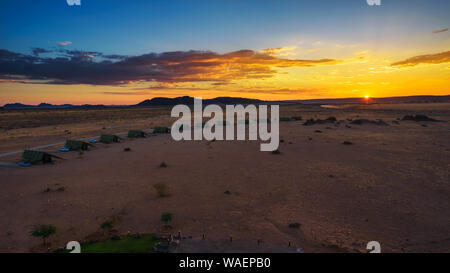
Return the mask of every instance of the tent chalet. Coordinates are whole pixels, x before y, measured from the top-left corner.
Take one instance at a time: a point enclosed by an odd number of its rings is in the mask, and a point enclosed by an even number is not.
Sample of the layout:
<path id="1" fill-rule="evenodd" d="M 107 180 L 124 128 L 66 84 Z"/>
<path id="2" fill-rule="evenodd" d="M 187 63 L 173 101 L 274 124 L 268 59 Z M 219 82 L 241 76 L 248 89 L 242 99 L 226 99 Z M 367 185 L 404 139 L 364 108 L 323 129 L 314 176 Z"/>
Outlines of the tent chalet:
<path id="1" fill-rule="evenodd" d="M 153 133 L 170 133 L 170 129 L 167 127 L 156 127 L 152 129 L 154 130 Z"/>
<path id="2" fill-rule="evenodd" d="M 89 146 L 93 146 L 92 145 L 86 142 L 74 140 L 67 140 L 65 144 L 65 148 L 66 148 L 72 151 L 87 150 L 88 150 Z"/>
<path id="3" fill-rule="evenodd" d="M 119 137 L 115 135 L 109 134 L 102 134 L 100 138 L 100 142 L 107 144 L 109 144 L 115 142 L 119 142 Z"/>
<path id="4" fill-rule="evenodd" d="M 130 130 L 128 133 L 128 137 L 131 138 L 136 138 L 145 137 L 145 132 L 138 130 Z"/>
<path id="5" fill-rule="evenodd" d="M 27 162 L 32 164 L 36 164 L 41 163 L 43 164 L 52 162 L 52 158 L 54 158 L 63 159 L 59 157 L 42 151 L 29 150 L 25 150 L 22 155 L 22 158 L 23 162 Z"/>

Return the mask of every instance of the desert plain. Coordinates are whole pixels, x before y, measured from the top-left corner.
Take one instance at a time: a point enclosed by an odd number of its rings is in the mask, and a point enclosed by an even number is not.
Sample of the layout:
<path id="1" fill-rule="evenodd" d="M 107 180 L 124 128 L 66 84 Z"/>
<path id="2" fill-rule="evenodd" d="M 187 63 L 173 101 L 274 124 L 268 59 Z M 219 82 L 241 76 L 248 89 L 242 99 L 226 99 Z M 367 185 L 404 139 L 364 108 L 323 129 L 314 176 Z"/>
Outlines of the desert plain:
<path id="1" fill-rule="evenodd" d="M 291 252 L 298 247 L 307 252 L 365 252 L 368 241 L 379 241 L 383 252 L 450 252 L 450 103 L 403 104 L 339 105 L 331 107 L 297 104 L 280 106 L 280 117 L 302 116 L 302 121 L 280 122 L 280 153 L 260 152 L 258 141 L 173 141 L 170 134 L 151 135 L 141 139 L 128 139 L 125 134 L 119 144 L 99 144 L 84 153 L 73 152 L 63 153 L 57 151 L 61 144 L 42 149 L 64 158 L 53 163 L 22 168 L 13 164 L 20 161 L 21 153 L 5 154 L 28 148 L 108 133 L 126 132 L 131 129 L 147 130 L 155 126 L 171 126 L 170 107 L 140 108 L 0 110 L 0 153 L 5 155 L 0 158 L 0 252 L 46 252 L 39 239 L 29 236 L 34 225 L 51 224 L 57 228 L 57 233 L 49 238 L 50 248 L 58 248 L 73 240 L 82 241 L 105 235 L 99 226 L 106 220 L 114 221 L 113 233 L 181 233 L 194 239 L 206 237 L 210 244 L 204 248 L 186 247 L 187 251 L 258 251 L 257 247 L 274 246 L 262 250 L 278 252 Z M 304 126 L 306 119 L 335 117 L 337 122 Z M 423 114 L 440 122 L 402 120 L 404 115 Z M 167 211 L 174 214 L 169 228 L 161 223 L 160 216 Z M 357 119 L 382 120 L 387 124 L 352 124 Z M 162 197 L 156 185 L 163 186 L 165 193 Z M 291 222 L 300 223 L 299 228 L 289 228 Z"/>

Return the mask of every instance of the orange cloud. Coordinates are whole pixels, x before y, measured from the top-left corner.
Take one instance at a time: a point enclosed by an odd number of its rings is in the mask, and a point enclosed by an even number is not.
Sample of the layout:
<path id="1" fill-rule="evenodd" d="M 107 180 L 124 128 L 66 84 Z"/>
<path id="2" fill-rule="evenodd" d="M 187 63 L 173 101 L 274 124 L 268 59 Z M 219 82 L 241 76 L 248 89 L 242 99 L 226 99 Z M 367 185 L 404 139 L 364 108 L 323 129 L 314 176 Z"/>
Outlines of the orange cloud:
<path id="1" fill-rule="evenodd" d="M 450 51 L 445 51 L 447 52 L 443 52 L 434 54 L 421 55 L 412 57 L 407 59 L 403 61 L 396 62 L 391 64 L 391 66 L 400 66 L 404 67 L 409 66 L 415 66 L 421 64 L 437 64 L 446 63 L 450 62 Z"/>
<path id="2" fill-rule="evenodd" d="M 296 46 L 288 46 L 290 47 L 285 47 L 271 48 L 263 49 L 258 52 L 272 56 L 276 56 L 278 57 L 291 55 L 292 51 L 296 49 Z"/>

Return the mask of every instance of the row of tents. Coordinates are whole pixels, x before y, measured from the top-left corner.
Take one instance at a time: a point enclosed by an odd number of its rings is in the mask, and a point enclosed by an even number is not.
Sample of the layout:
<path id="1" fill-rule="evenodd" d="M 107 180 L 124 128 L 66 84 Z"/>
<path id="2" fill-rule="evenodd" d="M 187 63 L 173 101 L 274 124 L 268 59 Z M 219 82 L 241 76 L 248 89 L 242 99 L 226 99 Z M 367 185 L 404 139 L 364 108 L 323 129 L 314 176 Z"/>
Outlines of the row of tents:
<path id="1" fill-rule="evenodd" d="M 62 158 L 44 151 L 28 150 L 24 150 L 22 154 L 22 162 L 19 163 L 20 166 L 28 166 L 31 164 L 42 164 L 51 163 L 53 160 L 53 158 L 62 159 Z M 91 143 L 96 143 L 97 141 L 91 139 L 90 143 L 84 141 L 76 140 L 66 140 L 65 144 L 61 151 L 86 151 L 90 147 L 95 146 Z M 166 127 L 155 127 L 147 133 L 143 131 L 139 130 L 130 130 L 128 133 L 128 138 L 141 138 L 145 137 L 149 134 L 153 134 L 170 133 L 170 129 Z M 119 142 L 121 138 L 116 135 L 112 134 L 102 134 L 99 139 L 100 143 L 108 144 L 115 143 Z"/>

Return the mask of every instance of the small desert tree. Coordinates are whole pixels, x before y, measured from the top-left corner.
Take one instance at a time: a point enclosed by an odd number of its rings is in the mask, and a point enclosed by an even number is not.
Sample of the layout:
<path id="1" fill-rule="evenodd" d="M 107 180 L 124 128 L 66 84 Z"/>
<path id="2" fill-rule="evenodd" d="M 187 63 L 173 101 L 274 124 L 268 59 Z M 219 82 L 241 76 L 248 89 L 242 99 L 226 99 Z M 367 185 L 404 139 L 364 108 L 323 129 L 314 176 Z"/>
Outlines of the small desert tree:
<path id="1" fill-rule="evenodd" d="M 101 223 L 100 227 L 103 231 L 103 234 L 106 234 L 113 228 L 114 224 L 113 220 L 107 220 L 102 223 Z"/>
<path id="2" fill-rule="evenodd" d="M 163 213 L 161 216 L 161 221 L 162 221 L 166 224 L 164 225 L 168 225 L 168 223 L 172 220 L 173 214 L 171 213 Z"/>
<path id="3" fill-rule="evenodd" d="M 56 227 L 52 225 L 41 225 L 34 227 L 35 228 L 31 231 L 30 235 L 34 237 L 42 237 L 43 241 L 43 245 L 46 245 L 46 239 L 50 236 L 56 233 Z"/>

